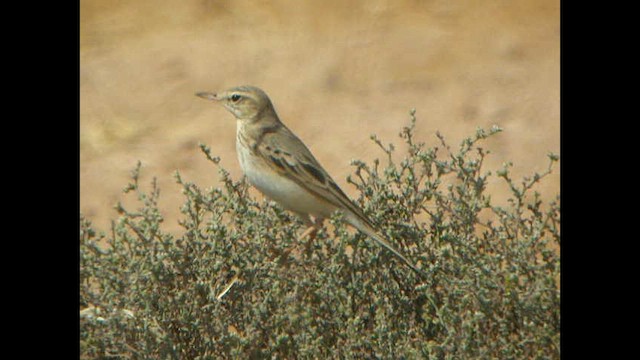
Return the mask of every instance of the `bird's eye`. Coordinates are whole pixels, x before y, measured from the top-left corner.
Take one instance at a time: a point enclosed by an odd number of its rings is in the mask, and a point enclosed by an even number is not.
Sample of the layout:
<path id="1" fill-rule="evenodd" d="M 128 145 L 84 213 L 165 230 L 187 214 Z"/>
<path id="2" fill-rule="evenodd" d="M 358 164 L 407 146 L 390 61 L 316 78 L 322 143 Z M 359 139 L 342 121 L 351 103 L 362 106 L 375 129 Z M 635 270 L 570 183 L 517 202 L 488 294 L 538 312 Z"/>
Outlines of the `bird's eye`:
<path id="1" fill-rule="evenodd" d="M 231 96 L 231 100 L 234 102 L 238 102 L 240 100 L 241 96 L 237 94 L 234 94 Z"/>

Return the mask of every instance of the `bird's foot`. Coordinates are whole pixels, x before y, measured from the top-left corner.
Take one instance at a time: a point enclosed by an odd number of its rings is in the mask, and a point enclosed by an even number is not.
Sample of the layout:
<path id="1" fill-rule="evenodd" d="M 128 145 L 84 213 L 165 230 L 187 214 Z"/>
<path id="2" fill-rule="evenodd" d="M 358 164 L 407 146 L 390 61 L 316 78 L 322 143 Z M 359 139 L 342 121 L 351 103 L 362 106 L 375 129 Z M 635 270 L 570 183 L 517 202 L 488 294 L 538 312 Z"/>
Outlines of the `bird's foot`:
<path id="1" fill-rule="evenodd" d="M 304 252 L 308 255 L 310 255 L 312 251 L 312 246 L 318 232 L 322 226 L 324 219 L 322 218 L 315 218 L 314 222 L 309 222 L 309 226 L 298 238 L 299 241 L 302 241 L 306 237 L 308 237 L 305 248 Z"/>

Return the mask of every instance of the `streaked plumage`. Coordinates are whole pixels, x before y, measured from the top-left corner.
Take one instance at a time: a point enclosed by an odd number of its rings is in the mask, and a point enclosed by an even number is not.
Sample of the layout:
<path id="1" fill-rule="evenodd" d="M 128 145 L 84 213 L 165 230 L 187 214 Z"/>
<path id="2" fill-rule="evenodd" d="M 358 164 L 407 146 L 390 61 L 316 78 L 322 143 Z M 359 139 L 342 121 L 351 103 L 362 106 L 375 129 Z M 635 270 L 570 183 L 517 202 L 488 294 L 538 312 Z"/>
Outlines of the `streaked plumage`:
<path id="1" fill-rule="evenodd" d="M 376 231 L 375 227 L 358 206 L 353 203 L 318 162 L 301 140 L 288 129 L 279 119 L 268 96 L 261 89 L 251 86 L 240 86 L 216 94 L 206 92 L 196 93 L 200 97 L 221 102 L 237 119 L 237 136 L 236 147 L 239 161 L 242 169 L 251 184 L 268 197 L 279 203 L 285 208 L 296 213 L 309 223 L 309 215 L 322 219 L 329 217 L 336 210 L 342 211 L 346 221 L 373 239 L 398 257 L 416 272 L 421 273 L 411 262 Z"/>

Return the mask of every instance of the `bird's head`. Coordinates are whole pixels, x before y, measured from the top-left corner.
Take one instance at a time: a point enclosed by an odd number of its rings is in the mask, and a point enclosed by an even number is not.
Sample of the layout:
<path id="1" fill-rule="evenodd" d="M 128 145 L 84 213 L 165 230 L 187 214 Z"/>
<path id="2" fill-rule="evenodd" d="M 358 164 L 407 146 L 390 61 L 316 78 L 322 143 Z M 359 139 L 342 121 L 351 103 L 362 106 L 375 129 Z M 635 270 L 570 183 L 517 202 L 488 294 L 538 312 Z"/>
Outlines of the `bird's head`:
<path id="1" fill-rule="evenodd" d="M 239 120 L 246 121 L 254 121 L 266 115 L 275 114 L 272 103 L 264 91 L 256 87 L 250 86 L 239 86 L 218 93 L 206 92 L 199 92 L 195 95 L 205 99 L 219 102 Z"/>

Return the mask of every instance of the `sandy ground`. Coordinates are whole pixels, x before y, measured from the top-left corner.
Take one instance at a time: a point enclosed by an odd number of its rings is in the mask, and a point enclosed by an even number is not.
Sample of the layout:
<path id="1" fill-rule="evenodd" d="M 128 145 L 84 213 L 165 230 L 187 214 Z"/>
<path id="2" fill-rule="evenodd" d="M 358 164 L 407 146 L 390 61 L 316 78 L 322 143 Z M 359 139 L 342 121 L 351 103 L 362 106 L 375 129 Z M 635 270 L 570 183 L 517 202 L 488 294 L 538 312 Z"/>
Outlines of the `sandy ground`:
<path id="1" fill-rule="evenodd" d="M 504 131 L 484 144 L 492 152 L 485 169 L 498 169 L 504 161 L 513 161 L 516 177 L 546 170 L 548 152 L 560 153 L 560 83 L 560 39 L 559 0 L 477 1 L 420 1 L 416 0 L 340 1 L 282 1 L 150 0 L 123 1 L 105 0 L 81 0 L 80 37 L 80 209 L 98 228 L 106 231 L 110 220 L 118 216 L 112 206 L 118 201 L 134 204 L 121 192 L 138 160 L 143 164 L 142 182 L 146 188 L 155 176 L 161 189 L 160 206 L 166 218 L 165 230 L 176 231 L 182 194 L 172 175 L 175 171 L 204 188 L 218 186 L 217 171 L 197 147 L 201 141 L 209 146 L 235 178 L 241 177 L 235 154 L 235 122 L 228 112 L 193 95 L 198 91 L 215 91 L 242 84 L 258 85 L 269 94 L 281 118 L 310 148 L 318 159 L 348 194 L 355 197 L 355 190 L 344 181 L 351 170 L 350 159 L 370 160 L 384 156 L 368 138 L 375 133 L 386 143 L 401 144 L 397 134 L 409 122 L 409 109 L 417 109 L 417 139 L 436 146 L 438 130 L 456 147 L 461 139 L 474 133 L 477 127 L 501 126 Z M 559 193 L 559 166 L 537 189 L 547 200 Z M 504 189 L 494 177 L 496 197 L 504 196 Z"/>

